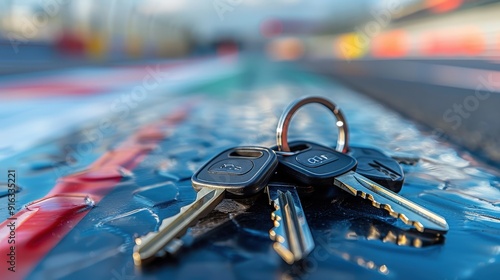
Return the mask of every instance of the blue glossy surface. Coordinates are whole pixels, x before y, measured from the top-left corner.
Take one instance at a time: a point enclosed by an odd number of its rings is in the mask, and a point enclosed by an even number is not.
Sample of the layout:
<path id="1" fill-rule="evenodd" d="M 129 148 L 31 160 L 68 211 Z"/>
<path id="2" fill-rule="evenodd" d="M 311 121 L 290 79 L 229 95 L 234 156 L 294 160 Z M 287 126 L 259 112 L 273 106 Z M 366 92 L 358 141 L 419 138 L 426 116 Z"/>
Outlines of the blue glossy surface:
<path id="1" fill-rule="evenodd" d="M 322 279 L 339 278 L 420 279 L 425 278 L 454 279 L 491 279 L 500 274 L 500 196 L 498 171 L 465 151 L 433 136 L 430 132 L 373 101 L 336 83 L 303 72 L 254 63 L 239 65 L 231 78 L 209 82 L 205 85 L 177 94 L 158 95 L 143 104 L 120 126 L 116 134 L 63 172 L 76 172 L 140 126 L 161 116 L 187 100 L 198 100 L 187 119 L 174 129 L 166 128 L 171 134 L 133 171 L 133 177 L 125 180 L 101 201 L 44 259 L 30 275 L 30 279 L 87 279 L 90 274 L 93 279 L 234 279 Z M 404 166 L 406 179 L 400 195 L 424 206 L 446 218 L 451 228 L 445 237 L 425 236 L 414 232 L 401 230 L 395 220 L 356 198 L 341 195 L 303 198 L 303 206 L 317 246 L 305 263 L 287 266 L 274 251 L 267 233 L 272 226 L 270 216 L 272 209 L 264 195 L 242 200 L 226 199 L 210 214 L 188 232 L 184 239 L 189 246 L 175 260 L 163 259 L 141 270 L 134 267 L 132 259 L 133 238 L 159 227 L 161 220 L 176 213 L 196 197 L 189 178 L 208 159 L 225 149 L 238 145 L 274 146 L 276 125 L 281 111 L 292 99 L 306 94 L 326 96 L 342 107 L 347 117 L 353 144 L 377 147 L 388 153 L 408 153 L 420 156 L 421 160 L 414 166 Z M 20 205 L 41 197 L 52 187 L 59 174 L 44 161 L 66 157 L 61 147 L 77 144 L 83 133 L 79 132 L 7 159 L 9 165 L 18 166 L 18 182 L 22 189 L 18 194 Z M 309 140 L 328 145 L 334 145 L 336 130 L 327 111 L 312 105 L 297 113 L 291 125 L 290 138 Z M 6 212 L 0 209 L 3 219 Z M 6 205 L 1 197 L 1 206 Z"/>

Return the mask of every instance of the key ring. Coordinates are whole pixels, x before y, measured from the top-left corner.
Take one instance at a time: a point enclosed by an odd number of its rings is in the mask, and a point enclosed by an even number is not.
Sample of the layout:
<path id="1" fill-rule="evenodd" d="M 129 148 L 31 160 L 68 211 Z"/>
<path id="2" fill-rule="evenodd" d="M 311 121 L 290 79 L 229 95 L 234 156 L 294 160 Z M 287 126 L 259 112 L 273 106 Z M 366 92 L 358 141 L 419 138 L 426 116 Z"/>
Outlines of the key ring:
<path id="1" fill-rule="evenodd" d="M 330 110 L 335 116 L 337 120 L 336 125 L 339 130 L 337 141 L 336 150 L 343 153 L 346 153 L 348 149 L 348 139 L 349 134 L 346 120 L 340 109 L 332 102 L 322 97 L 314 96 L 307 96 L 295 100 L 286 107 L 279 120 L 276 132 L 277 147 L 279 152 L 284 155 L 288 155 L 291 154 L 290 148 L 288 144 L 288 129 L 291 119 L 297 110 L 306 104 L 315 103 L 321 104 Z"/>

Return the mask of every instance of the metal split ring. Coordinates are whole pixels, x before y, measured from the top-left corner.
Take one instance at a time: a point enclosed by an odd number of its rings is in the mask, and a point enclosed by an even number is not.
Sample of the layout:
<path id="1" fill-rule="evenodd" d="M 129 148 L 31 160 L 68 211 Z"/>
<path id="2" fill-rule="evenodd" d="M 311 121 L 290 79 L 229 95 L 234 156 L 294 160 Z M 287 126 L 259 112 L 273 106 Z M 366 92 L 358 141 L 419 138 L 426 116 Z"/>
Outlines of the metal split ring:
<path id="1" fill-rule="evenodd" d="M 332 102 L 322 97 L 312 96 L 305 96 L 307 97 L 299 98 L 288 105 L 282 114 L 279 120 L 276 132 L 277 149 L 284 154 L 290 153 L 290 148 L 288 144 L 288 129 L 291 120 L 296 111 L 306 104 L 315 103 L 321 104 L 330 110 L 335 116 L 337 120 L 336 125 L 339 131 L 337 141 L 336 150 L 343 153 L 346 153 L 348 149 L 348 129 L 345 117 L 339 108 Z"/>

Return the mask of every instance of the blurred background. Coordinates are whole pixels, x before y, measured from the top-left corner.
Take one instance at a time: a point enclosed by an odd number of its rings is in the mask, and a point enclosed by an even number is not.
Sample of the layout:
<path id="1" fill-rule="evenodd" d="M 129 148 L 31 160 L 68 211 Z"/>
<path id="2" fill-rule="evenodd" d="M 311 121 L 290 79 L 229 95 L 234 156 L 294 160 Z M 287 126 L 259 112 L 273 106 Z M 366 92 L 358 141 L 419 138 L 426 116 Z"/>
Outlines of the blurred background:
<path id="1" fill-rule="evenodd" d="M 36 107 L 50 106 L 40 103 L 26 102 L 27 98 L 38 102 L 56 94 L 59 100 L 75 94 L 88 93 L 102 70 L 118 66 L 122 67 L 183 60 L 213 58 L 237 61 L 249 56 L 274 63 L 298 65 L 309 71 L 330 77 L 371 97 L 428 127 L 431 133 L 439 137 L 446 137 L 495 164 L 500 162 L 499 96 L 500 86 L 500 1 L 486 0 L 362 0 L 353 1 L 333 0 L 278 0 L 274 1 L 252 0 L 113 0 L 107 1 L 85 0 L 0 0 L 0 99 L 3 122 L 25 119 L 26 123 L 48 112 L 27 116 L 26 112 Z M 98 80 L 101 93 L 106 93 L 112 85 L 128 83 L 130 78 Z M 0 155 L 13 152 L 11 142 L 0 145 Z M 221 67 L 199 74 L 208 76 L 224 72 Z"/>

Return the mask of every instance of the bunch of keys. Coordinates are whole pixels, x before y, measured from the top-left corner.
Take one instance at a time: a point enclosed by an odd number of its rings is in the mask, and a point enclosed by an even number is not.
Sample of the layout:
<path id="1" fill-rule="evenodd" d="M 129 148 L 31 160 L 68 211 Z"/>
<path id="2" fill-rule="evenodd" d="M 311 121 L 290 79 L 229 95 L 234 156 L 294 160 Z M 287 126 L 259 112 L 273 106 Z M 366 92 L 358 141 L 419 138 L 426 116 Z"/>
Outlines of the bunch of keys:
<path id="1" fill-rule="evenodd" d="M 316 188 L 336 187 L 352 195 L 370 200 L 372 206 L 385 210 L 393 217 L 397 218 L 420 232 L 436 234 L 445 234 L 449 228 L 445 219 L 425 208 L 402 197 L 397 194 L 401 189 L 404 179 L 403 171 L 398 162 L 375 149 L 356 147 L 349 147 L 348 126 L 345 118 L 341 111 L 335 104 L 321 97 L 304 97 L 293 102 L 286 108 L 279 120 L 276 135 L 277 142 L 276 151 L 280 165 L 281 176 L 286 176 L 297 182 L 299 186 L 312 186 Z M 304 106 L 313 103 L 320 104 L 329 109 L 337 119 L 336 124 L 339 131 L 336 148 L 334 149 L 311 142 L 305 141 L 295 141 L 288 144 L 288 128 L 294 113 Z M 290 189 L 291 197 L 298 197 L 295 187 Z M 303 212 L 299 200 L 295 204 L 298 212 Z M 276 240 L 276 242 L 289 243 L 285 238 Z M 285 205 L 276 204 L 280 202 L 275 200 L 275 207 L 280 208 Z M 315 248 L 312 239 L 311 244 L 304 248 Z M 296 261 L 300 259 L 306 252 L 297 255 Z M 275 234 L 271 231 L 271 239 Z M 300 236 L 300 232 L 296 231 L 296 235 Z M 298 238 L 303 241 L 308 238 Z"/>
<path id="2" fill-rule="evenodd" d="M 273 247 L 286 263 L 292 264 L 305 258 L 316 246 L 301 205 L 297 188 L 312 186 L 316 188 L 337 188 L 355 196 L 370 200 L 373 206 L 387 211 L 389 215 L 400 220 L 420 232 L 440 235 L 448 232 L 448 225 L 445 219 L 429 210 L 398 195 L 404 178 L 403 173 L 398 164 L 394 165 L 390 158 L 375 150 L 348 147 L 348 133 L 346 120 L 340 110 L 332 102 L 320 97 L 305 97 L 292 102 L 285 110 L 278 123 L 276 151 L 265 147 L 252 146 L 231 148 L 221 153 L 210 160 L 193 175 L 192 182 L 194 188 L 199 189 L 196 199 L 193 203 L 182 208 L 179 214 L 163 220 L 158 232 L 153 232 L 136 239 L 133 256 L 135 265 L 140 265 L 167 254 L 175 254 L 183 245 L 181 239 L 189 227 L 205 216 L 217 206 L 226 194 L 236 198 L 254 195 L 265 189 L 275 210 L 271 216 L 275 225 L 270 231 L 270 237 L 274 242 Z M 316 103 L 326 106 L 337 118 L 336 126 L 340 129 L 336 149 L 305 141 L 296 141 L 289 143 L 287 139 L 288 127 L 294 113 L 303 106 L 312 103 Z M 281 176 L 287 176 L 298 184 L 293 184 L 281 182 L 273 177 L 279 163 Z M 356 173 L 356 166 L 363 167 Z M 354 156 L 346 154 L 350 151 Z"/>

